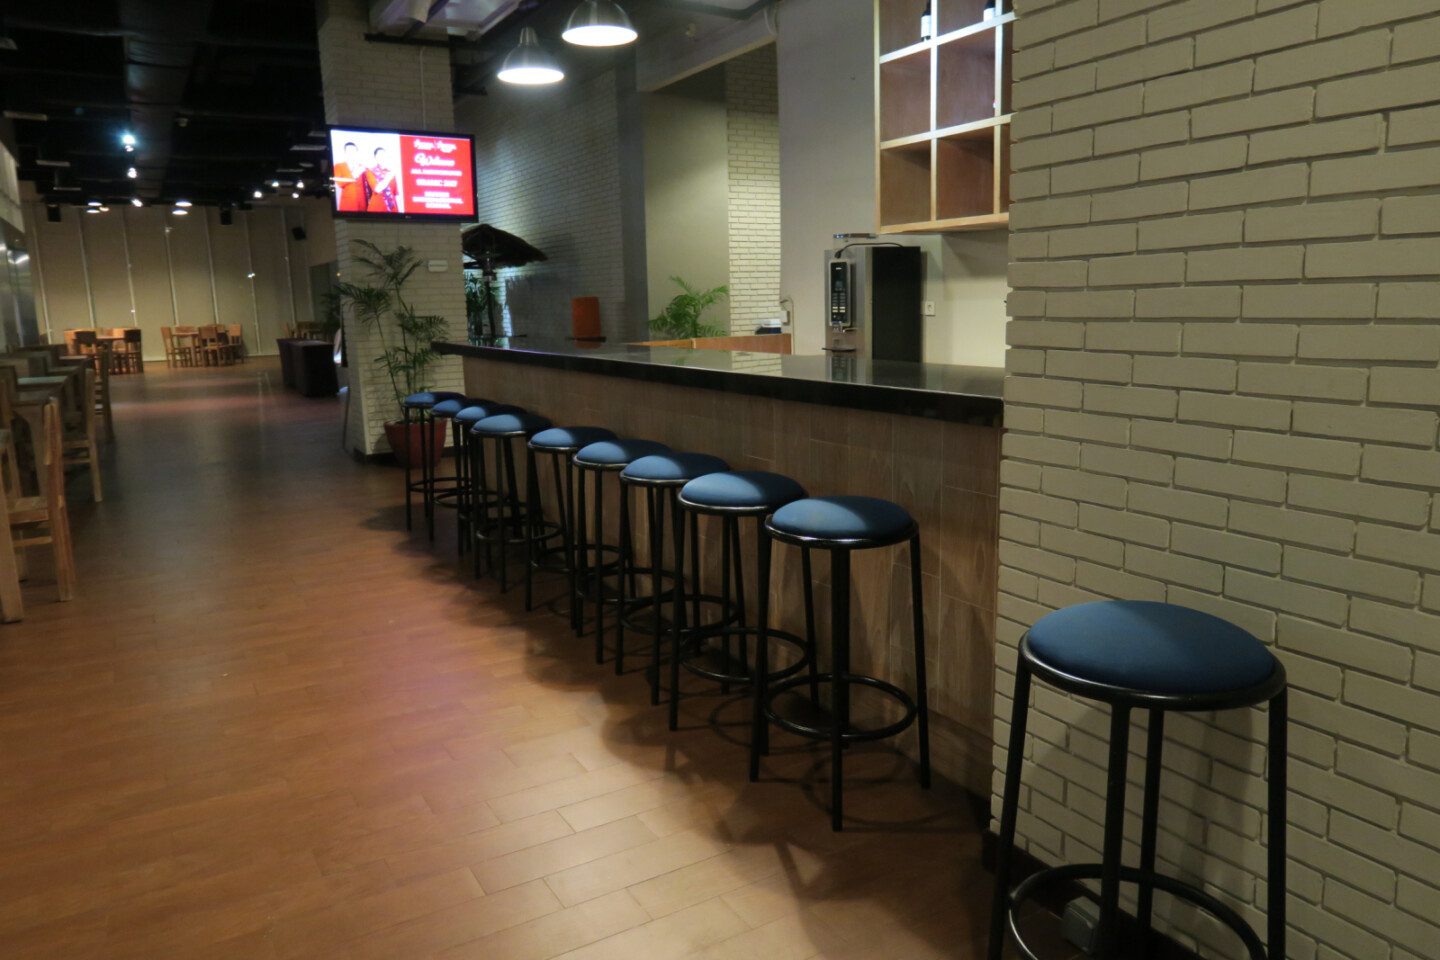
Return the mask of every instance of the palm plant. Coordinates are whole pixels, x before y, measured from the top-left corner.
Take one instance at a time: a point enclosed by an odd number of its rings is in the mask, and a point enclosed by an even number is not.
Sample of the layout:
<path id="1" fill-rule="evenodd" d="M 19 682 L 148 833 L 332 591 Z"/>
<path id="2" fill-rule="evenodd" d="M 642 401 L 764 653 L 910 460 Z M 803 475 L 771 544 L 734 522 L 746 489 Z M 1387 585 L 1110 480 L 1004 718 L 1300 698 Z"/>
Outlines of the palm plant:
<path id="1" fill-rule="evenodd" d="M 721 336 L 726 332 L 717 325 L 700 322 L 705 311 L 728 297 L 728 287 L 722 285 L 709 290 L 701 291 L 691 286 L 678 276 L 671 276 L 672 280 L 683 290 L 671 300 L 663 311 L 649 322 L 650 328 L 658 333 L 667 334 L 679 339 Z"/>
<path id="2" fill-rule="evenodd" d="M 354 317 L 362 326 L 375 329 L 382 350 L 374 362 L 383 368 L 390 379 L 398 415 L 403 415 L 403 401 L 409 395 L 426 390 L 430 369 L 438 357 L 431 344 L 446 333 L 446 319 L 441 316 L 420 314 L 404 297 L 404 285 L 422 262 L 412 249 L 403 245 L 387 251 L 366 240 L 355 240 L 361 250 L 352 254 L 353 261 L 367 267 L 370 283 L 337 283 L 339 294 L 352 308 Z"/>

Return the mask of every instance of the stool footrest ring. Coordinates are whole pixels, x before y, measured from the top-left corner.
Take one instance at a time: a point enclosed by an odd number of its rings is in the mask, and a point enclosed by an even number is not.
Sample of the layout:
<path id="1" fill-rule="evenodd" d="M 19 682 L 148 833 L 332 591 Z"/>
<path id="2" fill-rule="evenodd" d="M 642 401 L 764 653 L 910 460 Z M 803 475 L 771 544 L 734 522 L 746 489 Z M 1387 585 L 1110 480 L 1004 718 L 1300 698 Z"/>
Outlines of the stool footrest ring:
<path id="1" fill-rule="evenodd" d="M 881 679 L 862 675 L 847 674 L 843 676 L 850 685 L 863 686 L 878 690 L 898 702 L 906 711 L 902 718 L 884 726 L 868 729 L 850 728 L 841 733 L 841 742 L 848 743 L 885 739 L 896 735 L 906 729 L 916 720 L 918 712 L 915 702 L 907 692 L 895 685 Z M 774 711 L 774 702 L 777 697 L 796 688 L 810 685 L 813 680 L 809 676 L 791 677 L 768 691 L 763 706 L 764 714 L 771 723 L 794 734 L 812 739 L 831 740 L 833 732 L 831 728 L 808 725 Z M 824 673 L 812 678 L 816 685 L 836 682 L 837 676 L 832 673 Z"/>
<path id="2" fill-rule="evenodd" d="M 654 596 L 648 596 L 627 598 L 623 621 L 625 629 L 644 634 L 652 632 L 654 628 L 653 623 L 635 619 L 637 613 L 646 613 L 654 608 Z M 730 608 L 717 614 L 718 619 L 694 627 L 686 625 L 685 633 L 710 631 L 722 628 L 733 622 L 736 616 L 734 610 Z M 685 593 L 682 602 L 690 605 L 699 604 L 723 606 L 725 601 L 718 595 Z M 673 623 L 662 614 L 661 628 L 663 634 L 668 638 L 673 630 Z M 668 592 L 662 591 L 660 605 L 673 605 L 674 601 Z"/>
<path id="3" fill-rule="evenodd" d="M 1238 913 L 1221 901 L 1193 885 L 1171 877 L 1133 867 L 1120 867 L 1120 881 L 1128 883 L 1146 882 L 1155 889 L 1185 900 L 1206 911 L 1234 932 L 1244 943 L 1251 960 L 1267 960 L 1266 949 L 1253 929 Z M 1016 917 L 1019 907 L 1040 887 L 1048 884 L 1085 879 L 1102 878 L 1103 864 L 1087 863 L 1046 868 L 1032 874 L 1020 883 L 1009 896 L 1006 908 L 1009 929 L 1015 945 L 1025 960 L 1041 960 L 1024 942 L 1019 932 Z"/>
<path id="4" fill-rule="evenodd" d="M 719 638 L 759 636 L 759 628 L 735 626 L 707 630 L 682 638 L 680 652 L 681 666 L 694 675 L 720 683 L 749 684 L 753 678 L 751 673 L 727 673 L 706 668 L 699 661 L 697 656 L 699 649 L 706 641 Z M 773 629 L 767 631 L 767 640 L 776 641 L 798 648 L 802 654 L 799 659 L 783 668 L 769 672 L 766 676 L 767 684 L 786 680 L 805 668 L 811 661 L 813 654 L 806 640 L 792 633 Z M 803 680 L 808 683 L 808 676 Z"/>

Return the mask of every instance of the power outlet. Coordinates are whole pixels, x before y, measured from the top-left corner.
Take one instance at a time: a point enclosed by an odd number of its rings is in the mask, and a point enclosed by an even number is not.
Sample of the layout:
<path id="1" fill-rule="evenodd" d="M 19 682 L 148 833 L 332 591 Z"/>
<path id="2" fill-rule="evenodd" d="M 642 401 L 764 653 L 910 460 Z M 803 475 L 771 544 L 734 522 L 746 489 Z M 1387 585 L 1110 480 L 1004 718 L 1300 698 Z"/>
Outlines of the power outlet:
<path id="1" fill-rule="evenodd" d="M 934 301 L 924 301 L 923 306 L 923 315 L 929 317 L 934 317 L 936 314 L 936 305 Z"/>

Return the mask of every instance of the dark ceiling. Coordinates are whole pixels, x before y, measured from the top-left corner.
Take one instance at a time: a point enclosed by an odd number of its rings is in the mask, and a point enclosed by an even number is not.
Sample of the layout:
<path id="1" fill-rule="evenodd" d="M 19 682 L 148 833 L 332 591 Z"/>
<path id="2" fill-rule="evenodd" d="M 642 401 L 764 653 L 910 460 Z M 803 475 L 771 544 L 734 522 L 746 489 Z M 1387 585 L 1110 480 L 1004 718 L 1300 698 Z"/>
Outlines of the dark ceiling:
<path id="1" fill-rule="evenodd" d="M 290 0 L 5 0 L 0 26 L 17 49 L 0 51 L 0 104 L 7 113 L 44 115 L 44 120 L 15 118 L 21 179 L 34 181 L 47 202 L 123 201 L 132 197 L 154 202 L 187 199 L 200 204 L 247 200 L 256 184 L 273 178 L 278 167 L 317 162 L 317 154 L 291 151 L 294 145 L 322 142 L 310 136 L 324 121 L 313 2 Z M 125 153 L 120 136 L 128 130 L 138 140 L 134 153 Z M 133 165 L 139 177 L 126 176 Z"/>
<path id="2" fill-rule="evenodd" d="M 324 112 L 313 0 L 2 0 L 0 33 L 15 49 L 0 48 L 0 106 L 15 123 L 20 179 L 31 181 L 47 203 L 125 202 L 134 196 L 151 203 L 235 204 L 250 201 L 254 190 L 279 179 L 288 193 L 294 180 L 306 181 L 306 194 L 323 192 L 328 174 L 326 154 L 313 148 L 324 145 Z M 558 36 L 576 0 L 522 0 L 481 37 L 440 39 L 453 53 L 456 95 L 482 95 L 523 26 L 535 26 L 547 47 L 559 56 L 572 83 L 605 68 L 629 52 L 569 47 Z M 652 36 L 696 15 L 740 19 L 769 4 L 747 0 L 630 0 L 629 7 L 642 36 Z M 136 137 L 134 152 L 126 152 L 121 137 L 127 131 Z"/>

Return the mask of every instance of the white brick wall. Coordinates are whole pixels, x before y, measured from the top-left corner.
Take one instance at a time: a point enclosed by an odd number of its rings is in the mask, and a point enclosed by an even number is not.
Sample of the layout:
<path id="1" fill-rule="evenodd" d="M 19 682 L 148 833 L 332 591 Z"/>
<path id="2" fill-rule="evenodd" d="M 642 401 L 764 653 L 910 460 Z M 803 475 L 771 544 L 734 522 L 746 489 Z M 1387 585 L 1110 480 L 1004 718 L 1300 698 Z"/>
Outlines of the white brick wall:
<path id="1" fill-rule="evenodd" d="M 1016 642 L 1026 626 L 1053 608 L 1097 596 L 1169 600 L 1226 616 L 1275 646 L 1293 687 L 1289 957 L 1397 960 L 1440 956 L 1440 278 L 1440 0 L 1017 0 L 1017 102 L 1009 344 L 997 695 L 997 761 L 1003 763 Z M 1253 711 L 1194 718 L 1170 727 L 1160 845 L 1164 870 L 1197 880 L 1252 919 L 1264 914 L 1263 720 Z M 1100 841 L 1103 728 L 1098 710 L 1040 690 L 1021 832 L 1030 851 L 1051 863 L 1093 858 Z M 1238 946 L 1209 921 L 1165 905 L 1170 933 L 1207 956 L 1236 957 Z"/>
<path id="2" fill-rule="evenodd" d="M 369 31 L 367 4 L 360 0 L 332 0 L 318 34 L 327 121 L 334 123 L 441 131 L 454 130 L 449 55 L 440 49 L 366 42 L 362 36 Z M 420 313 L 446 316 L 452 335 L 463 337 L 465 314 L 459 227 L 451 225 L 364 222 L 339 220 L 334 225 L 343 281 L 366 283 L 366 272 L 355 269 L 348 255 L 357 239 L 366 239 L 387 250 L 401 245 L 412 247 L 423 260 L 445 260 L 449 267 L 442 272 L 417 271 L 406 286 L 406 297 Z M 348 443 L 367 455 L 388 450 L 382 424 L 400 418 L 389 377 L 373 362 L 382 350 L 378 336 L 346 317 L 350 387 Z M 433 366 L 429 389 L 463 390 L 463 373 L 458 358 L 443 358 Z"/>
<path id="3" fill-rule="evenodd" d="M 571 297 L 599 296 L 603 329 L 612 340 L 631 340 L 635 332 L 626 330 L 619 142 L 615 74 L 608 70 L 585 83 L 528 89 L 506 89 L 502 83 L 491 84 L 490 96 L 470 98 L 457 106 L 458 124 L 477 138 L 478 219 L 521 237 L 547 254 L 548 261 L 500 272 L 507 285 L 507 311 L 514 330 L 531 336 L 568 337 L 571 332 Z"/>
<path id="4" fill-rule="evenodd" d="M 753 333 L 760 320 L 779 316 L 780 276 L 780 192 L 778 95 L 775 45 L 771 44 L 724 63 L 729 175 L 729 275 L 731 332 L 738 335 Z"/>

